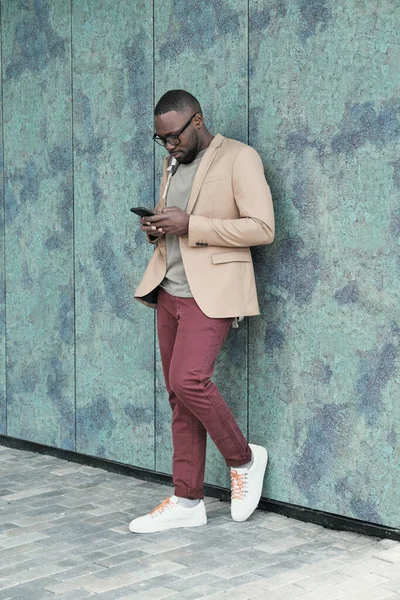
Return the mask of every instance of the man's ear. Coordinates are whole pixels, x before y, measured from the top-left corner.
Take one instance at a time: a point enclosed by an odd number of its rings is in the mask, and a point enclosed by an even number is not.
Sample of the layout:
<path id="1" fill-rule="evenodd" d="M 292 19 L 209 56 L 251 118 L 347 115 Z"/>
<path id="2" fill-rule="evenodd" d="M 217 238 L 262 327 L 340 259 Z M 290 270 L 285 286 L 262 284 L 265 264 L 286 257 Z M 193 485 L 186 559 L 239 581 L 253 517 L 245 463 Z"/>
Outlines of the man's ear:
<path id="1" fill-rule="evenodd" d="M 197 113 L 193 120 L 195 125 L 197 129 L 201 129 L 203 127 L 204 123 L 203 115 L 201 113 Z"/>

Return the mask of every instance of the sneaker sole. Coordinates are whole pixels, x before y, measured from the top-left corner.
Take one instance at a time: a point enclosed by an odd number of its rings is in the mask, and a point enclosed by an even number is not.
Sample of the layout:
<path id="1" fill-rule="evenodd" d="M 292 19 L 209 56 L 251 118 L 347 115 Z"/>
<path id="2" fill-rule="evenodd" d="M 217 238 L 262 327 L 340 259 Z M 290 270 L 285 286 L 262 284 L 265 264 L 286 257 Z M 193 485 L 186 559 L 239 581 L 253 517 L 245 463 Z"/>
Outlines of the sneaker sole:
<path id="1" fill-rule="evenodd" d="M 129 526 L 129 530 L 133 533 L 141 534 L 148 533 L 154 533 L 169 530 L 169 529 L 184 528 L 199 527 L 207 524 L 207 517 L 204 521 L 196 523 L 182 523 L 182 520 L 176 521 L 171 521 L 162 525 L 161 525 L 154 529 L 134 529 Z"/>

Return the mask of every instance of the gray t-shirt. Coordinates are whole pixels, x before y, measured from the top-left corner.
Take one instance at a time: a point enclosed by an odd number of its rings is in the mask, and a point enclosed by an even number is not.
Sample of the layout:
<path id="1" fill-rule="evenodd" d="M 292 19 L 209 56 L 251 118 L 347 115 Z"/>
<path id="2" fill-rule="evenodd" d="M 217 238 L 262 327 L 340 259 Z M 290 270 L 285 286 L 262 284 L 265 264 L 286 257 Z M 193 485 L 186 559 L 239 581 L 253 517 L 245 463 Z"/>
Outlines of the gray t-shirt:
<path id="1" fill-rule="evenodd" d="M 182 260 L 179 242 L 179 236 L 166 234 L 167 268 L 165 279 L 160 283 L 161 287 L 171 295 L 184 298 L 193 298 L 187 279 Z M 180 164 L 176 172 L 172 177 L 166 201 L 166 206 L 170 207 L 175 206 L 185 211 L 187 206 L 194 178 L 198 167 L 206 149 L 198 153 L 194 161 L 188 164 Z"/>

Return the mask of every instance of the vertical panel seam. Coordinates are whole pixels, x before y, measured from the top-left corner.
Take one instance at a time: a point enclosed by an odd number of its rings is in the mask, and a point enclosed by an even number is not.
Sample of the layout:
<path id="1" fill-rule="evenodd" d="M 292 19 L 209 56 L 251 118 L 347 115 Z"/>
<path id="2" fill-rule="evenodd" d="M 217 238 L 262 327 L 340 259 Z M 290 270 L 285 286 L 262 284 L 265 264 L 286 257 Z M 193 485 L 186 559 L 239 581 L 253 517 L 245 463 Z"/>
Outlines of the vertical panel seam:
<path id="1" fill-rule="evenodd" d="M 73 332 L 74 354 L 73 370 L 74 382 L 73 391 L 74 389 L 74 446 L 75 452 L 77 445 L 77 420 L 76 416 L 77 406 L 77 400 L 76 393 L 77 389 L 76 380 L 76 376 L 77 372 L 76 367 L 76 260 L 75 237 L 75 209 L 74 194 L 75 190 L 74 177 L 74 106 L 73 73 L 73 29 L 72 25 L 73 15 L 73 0 L 70 0 L 70 58 L 71 80 L 71 175 L 72 197 L 72 265 L 73 287 Z"/>
<path id="2" fill-rule="evenodd" d="M 157 358 L 156 339 L 156 309 L 153 316 L 153 393 L 154 435 L 153 447 L 154 457 L 154 470 L 156 470 L 157 464 L 157 384 L 156 380 L 157 374 L 157 363 L 156 356 Z M 155 104 L 155 0 L 153 0 L 152 5 L 152 101 L 153 103 L 151 113 L 152 115 Z M 155 145 L 153 142 L 153 203 L 155 206 Z"/>
<path id="3" fill-rule="evenodd" d="M 3 211 L 3 254 L 4 298 L 4 352 L 5 394 L 5 434 L 7 434 L 7 418 L 8 414 L 7 395 L 8 386 L 7 375 L 7 314 L 6 293 L 7 289 L 6 280 L 6 229 L 5 225 L 6 221 L 5 200 L 5 154 L 4 131 L 4 97 L 3 74 L 3 61 L 4 57 L 3 50 L 2 4 L 2 1 L 0 0 L 0 34 L 1 54 L 0 75 L 2 88 L 1 99 L 1 130 L 2 152 L 2 189 Z"/>
<path id="4" fill-rule="evenodd" d="M 247 0 L 247 143 L 250 144 L 250 45 L 249 41 L 250 33 L 250 0 Z M 246 413 L 247 421 L 246 425 L 247 429 L 246 435 L 248 441 L 250 432 L 249 429 L 250 391 L 250 371 L 249 367 L 250 353 L 250 324 L 249 319 L 247 319 L 246 336 L 246 368 L 247 390 L 247 409 Z"/>

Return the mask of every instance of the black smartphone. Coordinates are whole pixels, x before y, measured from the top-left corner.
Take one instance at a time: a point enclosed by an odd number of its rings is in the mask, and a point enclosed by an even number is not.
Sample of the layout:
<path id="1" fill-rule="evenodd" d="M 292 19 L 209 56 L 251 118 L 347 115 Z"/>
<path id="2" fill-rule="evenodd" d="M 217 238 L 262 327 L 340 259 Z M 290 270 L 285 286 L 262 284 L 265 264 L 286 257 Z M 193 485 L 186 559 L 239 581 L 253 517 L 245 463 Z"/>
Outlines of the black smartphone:
<path id="1" fill-rule="evenodd" d="M 154 211 L 148 208 L 144 207 L 132 207 L 134 208 L 130 208 L 130 211 L 141 217 L 152 216 L 156 214 Z"/>

